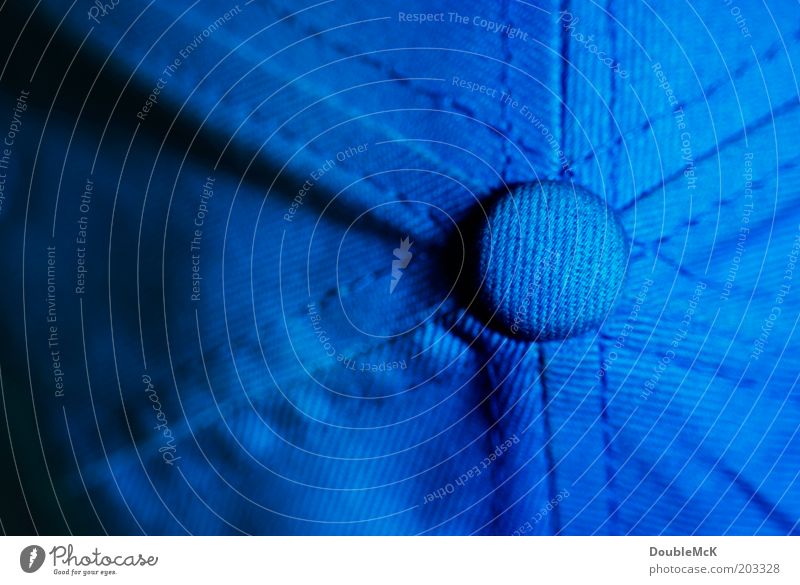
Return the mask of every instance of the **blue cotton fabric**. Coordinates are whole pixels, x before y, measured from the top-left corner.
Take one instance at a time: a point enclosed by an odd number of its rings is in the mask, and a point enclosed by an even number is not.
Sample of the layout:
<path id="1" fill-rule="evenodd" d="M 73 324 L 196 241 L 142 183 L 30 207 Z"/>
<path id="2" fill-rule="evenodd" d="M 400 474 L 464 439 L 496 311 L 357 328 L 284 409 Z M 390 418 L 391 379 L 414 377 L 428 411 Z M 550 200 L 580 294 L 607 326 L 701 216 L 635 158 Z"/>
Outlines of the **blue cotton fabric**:
<path id="1" fill-rule="evenodd" d="M 441 7 L 422 2 L 224 3 L 207 1 L 155 3 L 123 0 L 95 23 L 83 5 L 56 1 L 37 7 L 31 21 L 55 40 L 39 71 L 13 65 L 2 75 L 2 112 L 11 112 L 20 86 L 33 88 L 0 216 L 4 268 L 2 378 L 10 440 L 3 456 L 12 477 L 3 515 L 8 532 L 145 534 L 797 534 L 800 514 L 797 366 L 798 145 L 797 6 L 738 2 L 750 25 L 746 37 L 725 7 L 703 4 L 466 2 Z M 572 238 L 574 249 L 549 262 L 535 318 L 550 317 L 548 335 L 514 334 L 490 320 L 473 272 L 481 263 L 480 218 L 520 186 L 530 192 L 542 184 L 585 193 L 595 210 L 594 238 Z M 522 239 L 507 234 L 506 214 L 489 238 L 493 255 L 508 262 L 530 252 L 541 204 L 527 197 L 515 211 L 531 232 Z M 54 246 L 64 397 L 54 397 L 46 303 L 48 246 Z M 486 268 L 496 292 L 488 310 L 507 328 L 529 289 L 501 264 Z M 75 237 L 88 177 L 93 181 L 85 294 L 74 294 Z M 400 23 L 398 13 L 460 12 L 468 22 Z M 412 257 L 390 295 L 393 253 L 407 237 Z M 200 228 L 200 300 L 193 300 L 193 239 Z M 525 37 L 489 31 L 489 22 L 517 27 Z M 495 96 L 466 89 L 455 78 L 497 89 Z M 587 36 L 614 61 L 610 66 L 586 43 Z"/>
<path id="2" fill-rule="evenodd" d="M 481 232 L 479 286 L 487 313 L 506 333 L 541 342 L 565 338 L 598 329 L 614 305 L 623 285 L 628 252 L 625 234 L 613 212 L 595 195 L 566 182 L 542 182 L 511 190 L 492 206 Z"/>

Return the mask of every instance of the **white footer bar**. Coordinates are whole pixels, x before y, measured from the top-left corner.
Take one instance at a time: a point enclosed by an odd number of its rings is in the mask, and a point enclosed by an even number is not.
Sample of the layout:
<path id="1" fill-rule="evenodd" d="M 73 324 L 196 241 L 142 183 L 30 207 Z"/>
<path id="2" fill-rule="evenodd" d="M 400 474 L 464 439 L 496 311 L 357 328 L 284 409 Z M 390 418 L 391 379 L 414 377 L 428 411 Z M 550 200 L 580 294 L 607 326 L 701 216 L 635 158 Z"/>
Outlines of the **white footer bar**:
<path id="1" fill-rule="evenodd" d="M 7 537 L 0 539 L 0 583 L 41 583 L 54 581 L 76 583 L 178 583 L 192 578 L 204 583 L 225 579 L 224 583 L 319 583 L 427 585 L 433 583 L 477 584 L 558 583 L 566 582 L 639 584 L 646 583 L 800 583 L 800 540 L 790 537 L 324 537 Z"/>

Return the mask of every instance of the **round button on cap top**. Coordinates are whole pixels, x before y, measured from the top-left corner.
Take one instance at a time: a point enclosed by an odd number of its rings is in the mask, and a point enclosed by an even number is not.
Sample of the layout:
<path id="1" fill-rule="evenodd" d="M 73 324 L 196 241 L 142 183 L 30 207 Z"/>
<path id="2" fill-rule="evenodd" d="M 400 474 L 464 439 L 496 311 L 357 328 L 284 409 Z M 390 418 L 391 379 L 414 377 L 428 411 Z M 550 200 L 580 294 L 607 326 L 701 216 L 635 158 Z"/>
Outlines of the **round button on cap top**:
<path id="1" fill-rule="evenodd" d="M 628 248 L 625 233 L 617 217 L 601 198 L 585 189 L 568 182 L 538 182 L 513 188 L 494 201 L 488 209 L 488 220 L 480 229 L 480 276 L 483 280 L 479 292 L 479 299 L 493 326 L 510 335 L 529 340 L 547 341 L 566 338 L 598 329 L 613 307 L 624 279 Z"/>

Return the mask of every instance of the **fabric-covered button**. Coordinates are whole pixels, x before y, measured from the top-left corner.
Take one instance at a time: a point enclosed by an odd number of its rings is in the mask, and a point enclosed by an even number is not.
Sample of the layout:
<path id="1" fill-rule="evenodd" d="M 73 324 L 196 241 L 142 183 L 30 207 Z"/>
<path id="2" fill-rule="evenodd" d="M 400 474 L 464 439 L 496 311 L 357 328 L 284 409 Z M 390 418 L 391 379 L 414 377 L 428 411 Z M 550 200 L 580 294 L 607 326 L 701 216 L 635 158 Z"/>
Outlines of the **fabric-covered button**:
<path id="1" fill-rule="evenodd" d="M 541 182 L 517 187 L 499 197 L 488 210 L 488 220 L 480 231 L 480 272 L 482 281 L 479 297 L 493 325 L 513 336 L 542 341 L 565 338 L 598 329 L 613 306 L 624 278 L 628 247 L 624 231 L 613 211 L 596 195 L 571 183 Z"/>

